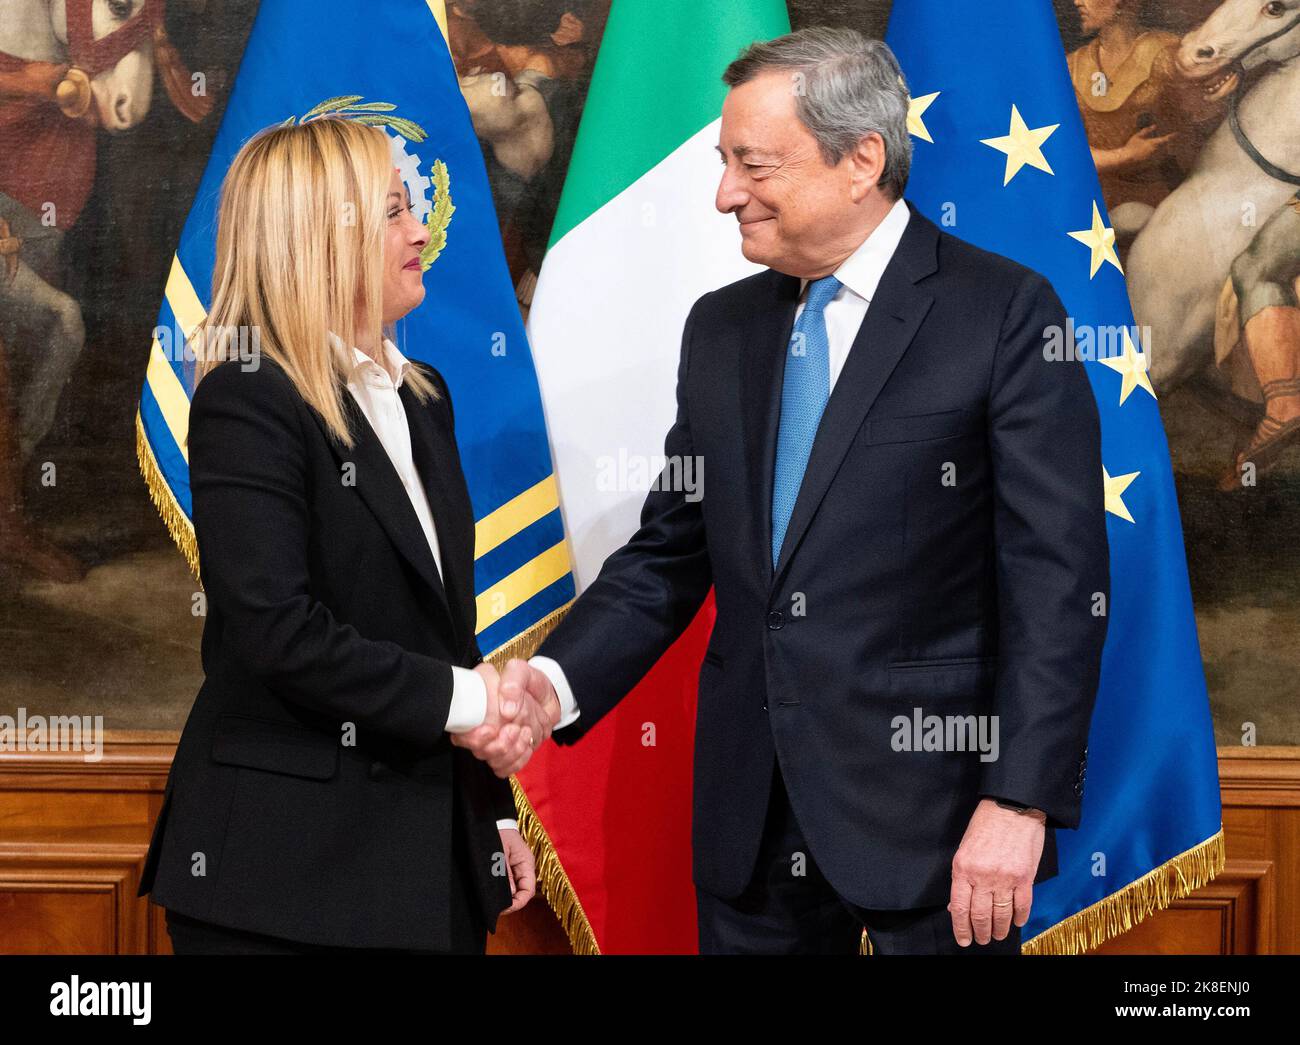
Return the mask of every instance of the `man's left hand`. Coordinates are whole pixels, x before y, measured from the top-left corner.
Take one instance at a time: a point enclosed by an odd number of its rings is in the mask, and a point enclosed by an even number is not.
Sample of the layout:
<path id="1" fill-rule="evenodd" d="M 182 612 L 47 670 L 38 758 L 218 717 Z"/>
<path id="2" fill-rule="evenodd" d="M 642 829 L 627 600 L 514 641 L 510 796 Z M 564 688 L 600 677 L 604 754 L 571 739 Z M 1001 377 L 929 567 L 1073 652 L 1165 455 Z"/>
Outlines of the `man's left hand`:
<path id="1" fill-rule="evenodd" d="M 1032 886 L 1045 841 L 1045 814 L 1036 808 L 1021 812 L 999 806 L 993 798 L 981 798 L 953 861 L 949 909 L 955 938 L 960 946 L 969 946 L 972 938 L 981 945 L 1006 938 L 1013 920 L 1021 928 L 1027 922 L 1032 904 Z"/>

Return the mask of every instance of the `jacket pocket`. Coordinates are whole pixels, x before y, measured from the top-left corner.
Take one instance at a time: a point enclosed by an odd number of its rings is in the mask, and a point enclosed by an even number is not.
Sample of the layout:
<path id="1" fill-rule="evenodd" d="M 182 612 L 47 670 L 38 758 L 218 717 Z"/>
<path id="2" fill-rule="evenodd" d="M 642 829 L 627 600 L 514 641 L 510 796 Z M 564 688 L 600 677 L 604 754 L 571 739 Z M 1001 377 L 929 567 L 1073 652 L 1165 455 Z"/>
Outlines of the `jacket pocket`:
<path id="1" fill-rule="evenodd" d="M 893 695 L 927 697 L 960 696 L 979 697 L 991 692 L 996 672 L 997 656 L 892 662 L 888 666 L 889 688 Z"/>
<path id="2" fill-rule="evenodd" d="M 333 737 L 290 723 L 225 713 L 217 716 L 211 748 L 211 757 L 218 763 L 319 780 L 331 779 L 337 774 L 339 755 L 339 742 Z"/>
<path id="3" fill-rule="evenodd" d="M 940 439 L 980 432 L 984 421 L 979 415 L 961 411 L 948 411 L 908 416 L 868 419 L 865 438 L 867 444 L 880 444 Z"/>

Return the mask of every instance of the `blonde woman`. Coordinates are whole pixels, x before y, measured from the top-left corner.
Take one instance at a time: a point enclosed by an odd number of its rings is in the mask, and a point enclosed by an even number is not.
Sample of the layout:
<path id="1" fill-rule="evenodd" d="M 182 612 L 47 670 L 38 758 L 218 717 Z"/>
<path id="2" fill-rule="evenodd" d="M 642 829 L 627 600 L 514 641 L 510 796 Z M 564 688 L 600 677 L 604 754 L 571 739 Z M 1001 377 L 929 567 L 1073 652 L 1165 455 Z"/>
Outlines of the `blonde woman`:
<path id="1" fill-rule="evenodd" d="M 302 953 L 340 950 L 482 953 L 500 912 L 521 908 L 534 893 L 534 858 L 519 836 L 508 778 L 547 736 L 558 714 L 521 695 L 503 700 L 475 642 L 474 521 L 455 443 L 451 397 L 436 369 L 405 358 L 393 342 L 393 323 L 424 299 L 420 254 L 428 234 L 414 216 L 383 131 L 340 118 L 323 118 L 255 134 L 236 155 L 223 185 L 211 310 L 193 343 L 199 354 L 188 441 L 193 514 L 207 607 L 202 647 L 205 678 L 179 742 L 139 889 L 165 908 L 176 953 Z M 233 358 L 231 345 L 257 346 L 252 358 Z"/>

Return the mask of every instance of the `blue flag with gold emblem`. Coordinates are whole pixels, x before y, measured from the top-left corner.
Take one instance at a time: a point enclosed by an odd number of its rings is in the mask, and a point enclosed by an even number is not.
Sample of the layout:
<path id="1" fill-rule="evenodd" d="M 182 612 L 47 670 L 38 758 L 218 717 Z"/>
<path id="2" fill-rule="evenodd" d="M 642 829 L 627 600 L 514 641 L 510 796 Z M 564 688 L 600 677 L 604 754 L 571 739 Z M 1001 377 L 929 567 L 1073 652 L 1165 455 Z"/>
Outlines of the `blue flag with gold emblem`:
<path id="1" fill-rule="evenodd" d="M 1035 887 L 1031 916 L 1021 935 L 1025 953 L 1077 953 L 1096 946 L 1213 878 L 1224 860 L 1216 751 L 1192 605 L 1170 458 L 1154 390 L 1147 376 L 1147 350 L 1135 322 L 1050 0 L 1010 0 L 994 5 L 932 0 L 895 0 L 886 39 L 900 62 L 911 96 L 909 123 L 915 157 L 906 195 L 922 213 L 956 236 L 1033 268 L 1049 278 L 1073 323 L 1072 336 L 1045 342 L 1044 352 L 1071 352 L 1084 363 L 1100 412 L 1111 575 L 1108 631 L 1089 743 L 1080 828 L 1058 831 L 1059 875 Z"/>
<path id="2" fill-rule="evenodd" d="M 214 145 L 174 257 L 157 321 L 137 417 L 137 455 L 155 503 L 193 569 L 198 569 L 185 448 L 194 360 L 185 358 L 184 340 L 200 323 L 210 300 L 220 182 L 241 145 L 259 129 L 330 112 L 383 127 L 418 217 L 442 246 L 426 273 L 424 303 L 398 323 L 396 344 L 407 357 L 432 363 L 447 380 L 455 406 L 457 438 L 476 519 L 476 581 L 479 645 L 485 654 L 526 644 L 528 634 L 572 599 L 574 591 L 537 380 L 506 263 L 481 151 L 444 37 L 426 0 L 391 0 L 375 5 L 309 0 L 278 0 L 260 5 Z"/>

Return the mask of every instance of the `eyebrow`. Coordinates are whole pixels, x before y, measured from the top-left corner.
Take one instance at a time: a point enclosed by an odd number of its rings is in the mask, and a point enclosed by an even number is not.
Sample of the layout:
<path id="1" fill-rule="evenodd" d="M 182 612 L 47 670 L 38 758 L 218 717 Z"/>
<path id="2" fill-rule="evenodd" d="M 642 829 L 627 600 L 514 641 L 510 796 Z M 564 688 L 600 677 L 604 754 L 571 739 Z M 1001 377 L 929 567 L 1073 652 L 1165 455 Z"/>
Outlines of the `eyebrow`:
<path id="1" fill-rule="evenodd" d="M 747 156 L 759 158 L 773 158 L 773 154 L 751 146 L 741 145 L 737 145 L 732 151 L 738 159 L 745 159 Z M 720 145 L 715 145 L 715 149 L 725 160 L 726 154 Z"/>

